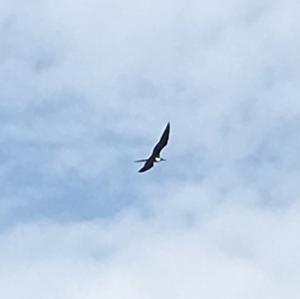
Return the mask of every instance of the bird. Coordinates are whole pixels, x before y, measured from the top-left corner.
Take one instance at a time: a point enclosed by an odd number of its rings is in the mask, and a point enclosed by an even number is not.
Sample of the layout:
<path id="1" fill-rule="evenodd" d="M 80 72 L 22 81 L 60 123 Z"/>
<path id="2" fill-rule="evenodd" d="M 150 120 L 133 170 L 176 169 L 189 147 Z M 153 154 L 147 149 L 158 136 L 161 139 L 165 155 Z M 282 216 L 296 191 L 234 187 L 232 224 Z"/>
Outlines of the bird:
<path id="1" fill-rule="evenodd" d="M 149 158 L 145 159 L 137 160 L 133 162 L 145 162 L 144 166 L 140 169 L 139 168 L 138 172 L 144 172 L 148 170 L 154 166 L 154 163 L 156 163 L 167 160 L 161 157 L 160 158 L 160 153 L 163 148 L 167 145 L 169 139 L 170 127 L 170 123 L 168 122 L 166 127 L 160 139 L 153 149 L 152 153 Z"/>

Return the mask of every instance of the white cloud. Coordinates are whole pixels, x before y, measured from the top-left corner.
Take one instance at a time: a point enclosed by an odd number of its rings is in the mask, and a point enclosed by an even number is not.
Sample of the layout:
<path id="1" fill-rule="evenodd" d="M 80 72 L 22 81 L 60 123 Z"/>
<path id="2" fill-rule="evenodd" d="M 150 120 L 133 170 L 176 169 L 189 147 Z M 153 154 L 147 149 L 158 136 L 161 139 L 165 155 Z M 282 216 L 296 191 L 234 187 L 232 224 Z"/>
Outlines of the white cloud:
<path id="1" fill-rule="evenodd" d="M 178 194 L 173 200 L 182 201 L 183 207 L 175 208 L 170 199 L 164 208 L 166 211 L 146 220 L 134 213 L 121 216 L 105 223 L 100 221 L 75 224 L 36 223 L 15 229 L 1 236 L 1 265 L 0 282 L 5 298 L 38 298 L 42 295 L 46 298 L 97 298 L 101 297 L 112 298 L 165 298 L 172 297 L 177 298 L 205 296 L 207 298 L 239 298 L 243 295 L 247 298 L 280 298 L 284 295 L 294 296 L 298 293 L 299 261 L 298 241 L 299 229 L 299 205 L 285 211 L 269 211 L 238 204 L 227 203 L 212 207 L 208 200 L 204 203 L 199 202 L 190 212 L 196 214 L 190 224 L 184 210 L 192 202 L 183 194 Z M 198 197 L 199 192 L 195 192 L 193 197 Z"/>

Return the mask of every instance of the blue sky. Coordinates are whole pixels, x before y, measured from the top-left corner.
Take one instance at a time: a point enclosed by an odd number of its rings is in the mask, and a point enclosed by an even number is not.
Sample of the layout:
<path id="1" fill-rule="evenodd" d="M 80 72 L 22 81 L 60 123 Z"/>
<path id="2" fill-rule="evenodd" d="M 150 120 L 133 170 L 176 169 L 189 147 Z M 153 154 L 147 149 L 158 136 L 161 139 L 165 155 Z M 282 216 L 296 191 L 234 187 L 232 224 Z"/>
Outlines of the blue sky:
<path id="1" fill-rule="evenodd" d="M 95 0 L 25 1 L 10 0 L 0 3 L 0 162 L 0 289 L 6 299 L 143 298 L 229 298 L 294 298 L 299 294 L 300 174 L 300 72 L 299 5 L 297 0 L 255 1 L 242 0 L 180 1 Z M 171 124 L 170 142 L 162 155 L 168 160 L 143 175 L 137 173 L 139 165 L 131 162 L 148 155 L 169 120 Z"/>

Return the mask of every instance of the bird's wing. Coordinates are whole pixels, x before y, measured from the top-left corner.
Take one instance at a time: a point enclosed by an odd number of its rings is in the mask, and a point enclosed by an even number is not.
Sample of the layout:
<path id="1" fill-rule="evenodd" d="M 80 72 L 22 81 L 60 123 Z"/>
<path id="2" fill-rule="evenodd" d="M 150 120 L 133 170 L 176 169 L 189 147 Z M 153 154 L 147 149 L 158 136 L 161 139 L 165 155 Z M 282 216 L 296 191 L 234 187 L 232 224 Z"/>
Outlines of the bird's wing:
<path id="1" fill-rule="evenodd" d="M 170 127 L 170 123 L 168 123 L 159 141 L 154 148 L 152 154 L 153 156 L 158 157 L 159 155 L 161 150 L 167 145 L 169 137 Z"/>
<path id="2" fill-rule="evenodd" d="M 144 172 L 153 167 L 154 163 L 154 160 L 151 156 L 144 165 L 139 171 L 140 172 Z"/>

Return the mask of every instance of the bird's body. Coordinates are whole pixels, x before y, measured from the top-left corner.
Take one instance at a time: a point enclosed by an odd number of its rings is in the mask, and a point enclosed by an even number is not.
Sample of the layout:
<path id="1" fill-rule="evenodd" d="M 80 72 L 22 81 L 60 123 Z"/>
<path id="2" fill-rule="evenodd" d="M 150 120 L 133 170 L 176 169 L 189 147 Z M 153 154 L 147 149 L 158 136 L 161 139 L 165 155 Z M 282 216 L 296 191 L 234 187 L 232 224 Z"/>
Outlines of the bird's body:
<path id="1" fill-rule="evenodd" d="M 169 137 L 170 127 L 170 123 L 168 123 L 159 141 L 154 148 L 152 152 L 152 153 L 148 159 L 144 159 L 135 161 L 136 162 L 145 162 L 144 166 L 138 171 L 140 172 L 144 172 L 148 170 L 153 167 L 154 163 L 157 163 L 161 161 L 165 161 L 165 159 L 161 158 L 160 155 L 161 150 L 167 145 Z"/>

